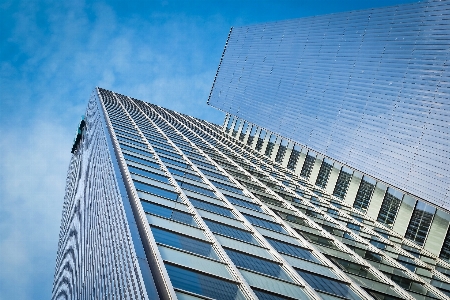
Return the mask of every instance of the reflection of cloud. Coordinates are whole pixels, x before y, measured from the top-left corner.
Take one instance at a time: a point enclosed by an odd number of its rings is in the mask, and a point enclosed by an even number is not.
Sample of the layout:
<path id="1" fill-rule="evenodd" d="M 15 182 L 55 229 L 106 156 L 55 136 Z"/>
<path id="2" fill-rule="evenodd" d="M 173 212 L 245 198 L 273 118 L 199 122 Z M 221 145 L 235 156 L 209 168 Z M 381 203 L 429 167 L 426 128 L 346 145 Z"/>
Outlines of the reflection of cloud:
<path id="1" fill-rule="evenodd" d="M 1 152 L 0 167 L 0 299 L 44 299 L 50 296 L 54 269 L 66 174 L 69 162 L 71 143 L 79 118 L 84 112 L 90 93 L 96 85 L 211 121 L 222 123 L 223 114 L 205 105 L 229 27 L 217 16 L 205 20 L 178 15 L 147 14 L 145 19 L 137 15 L 127 19 L 119 16 L 109 7 L 103 4 L 86 5 L 80 2 L 63 2 L 44 7 L 42 3 L 25 1 L 0 7 L 0 18 L 3 22 L 1 35 L 0 88 L 1 92 L 0 113 Z"/>

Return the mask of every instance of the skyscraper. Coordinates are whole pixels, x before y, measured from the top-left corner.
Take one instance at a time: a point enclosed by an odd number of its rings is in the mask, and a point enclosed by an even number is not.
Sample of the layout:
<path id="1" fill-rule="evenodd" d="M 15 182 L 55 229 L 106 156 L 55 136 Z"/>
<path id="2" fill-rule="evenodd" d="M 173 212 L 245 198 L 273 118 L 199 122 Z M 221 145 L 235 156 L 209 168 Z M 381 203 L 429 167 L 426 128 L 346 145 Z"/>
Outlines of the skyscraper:
<path id="1" fill-rule="evenodd" d="M 113 298 L 152 299 L 384 299 L 444 299 L 450 295 L 450 264 L 338 199 L 310 185 L 305 179 L 226 134 L 220 126 L 99 88 L 93 92 L 72 149 L 73 154 L 68 173 L 52 299 L 96 299 Z"/>

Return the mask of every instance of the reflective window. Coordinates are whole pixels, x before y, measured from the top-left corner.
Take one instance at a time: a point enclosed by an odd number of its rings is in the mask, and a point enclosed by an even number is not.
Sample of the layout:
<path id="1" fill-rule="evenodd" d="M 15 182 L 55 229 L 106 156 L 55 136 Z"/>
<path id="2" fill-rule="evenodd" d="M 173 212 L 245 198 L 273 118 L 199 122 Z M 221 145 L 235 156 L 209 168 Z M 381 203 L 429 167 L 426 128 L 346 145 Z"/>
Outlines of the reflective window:
<path id="1" fill-rule="evenodd" d="M 287 234 L 287 233 L 283 227 L 281 225 L 274 222 L 270 221 L 260 218 L 252 216 L 247 214 L 243 214 L 246 218 L 251 224 L 282 233 Z"/>
<path id="2" fill-rule="evenodd" d="M 194 220 L 192 215 L 176 210 L 149 202 L 145 201 L 141 201 L 142 206 L 145 212 L 157 215 L 166 218 L 193 226 L 197 226 L 195 220 Z"/>
<path id="3" fill-rule="evenodd" d="M 353 207 L 362 210 L 366 210 L 369 206 L 370 200 L 374 191 L 376 182 L 370 178 L 364 176 L 360 183 L 355 200 L 353 206 Z"/>
<path id="4" fill-rule="evenodd" d="M 142 155 L 150 157 L 154 157 L 153 156 L 150 152 L 143 150 L 145 149 L 140 149 L 132 147 L 129 146 L 122 143 L 120 143 L 120 147 L 121 149 L 130 151 L 141 154 Z"/>
<path id="5" fill-rule="evenodd" d="M 149 178 L 160 181 L 166 183 L 170 183 L 167 177 L 162 175 L 151 172 L 137 168 L 133 167 L 134 166 L 129 166 L 128 168 L 130 172 L 143 176 Z"/>
<path id="6" fill-rule="evenodd" d="M 167 167 L 167 168 L 171 174 L 187 178 L 193 180 L 201 182 L 203 182 L 203 181 L 200 176 L 195 175 L 191 173 L 182 171 L 171 167 Z"/>
<path id="7" fill-rule="evenodd" d="M 221 215 L 231 218 L 235 218 L 235 217 L 231 210 L 222 206 L 217 205 L 203 201 L 193 198 L 189 197 L 189 199 L 193 206 L 197 208 L 212 212 Z"/>
<path id="8" fill-rule="evenodd" d="M 224 196 L 233 204 L 261 212 L 263 212 L 261 208 L 258 204 L 250 202 L 234 197 L 227 195 Z"/>
<path id="9" fill-rule="evenodd" d="M 324 188 L 326 187 L 330 174 L 333 167 L 332 163 L 329 160 L 325 159 L 324 159 L 321 165 L 318 176 L 316 180 L 315 185 Z"/>
<path id="10" fill-rule="evenodd" d="M 212 232 L 220 234 L 253 244 L 259 245 L 259 244 L 253 236 L 252 233 L 247 231 L 230 226 L 216 222 L 210 220 L 204 219 L 205 222 L 209 228 Z"/>
<path id="11" fill-rule="evenodd" d="M 440 255 L 439 257 L 448 261 L 450 261 L 450 228 L 449 228 L 446 235 L 443 246 L 441 250 Z"/>
<path id="12" fill-rule="evenodd" d="M 133 181 L 136 188 L 138 190 L 159 196 L 170 199 L 170 200 L 177 201 L 178 197 L 178 194 L 174 192 L 144 183 L 137 181 Z"/>
<path id="13" fill-rule="evenodd" d="M 304 177 L 309 178 L 310 175 L 315 161 L 315 157 L 308 154 L 305 159 L 300 175 Z"/>
<path id="14" fill-rule="evenodd" d="M 229 185 L 214 181 L 211 181 L 216 187 L 232 192 L 239 194 L 240 194 L 244 195 L 243 191 L 240 189 L 234 186 Z"/>
<path id="15" fill-rule="evenodd" d="M 260 258 L 229 249 L 224 248 L 227 254 L 236 266 L 252 270 L 257 272 L 262 273 L 282 279 L 286 280 L 291 281 L 290 277 L 289 277 L 281 267 L 282 266 L 277 263 Z"/>
<path id="16" fill-rule="evenodd" d="M 432 206 L 421 201 L 417 201 L 416 206 L 413 213 L 408 227 L 405 236 L 407 238 L 414 241 L 420 245 L 423 246 L 433 219 L 436 209 Z"/>
<path id="17" fill-rule="evenodd" d="M 212 247 L 212 245 L 206 242 L 202 241 L 183 235 L 170 231 L 155 227 L 152 227 L 152 232 L 155 239 L 157 243 L 168 245 L 177 248 L 192 252 L 197 254 L 216 259 L 218 258 Z"/>
<path id="18" fill-rule="evenodd" d="M 276 295 L 267 291 L 264 291 L 253 288 L 253 291 L 258 298 L 260 300 L 284 300 L 288 299 L 284 296 L 278 295 Z"/>
<path id="19" fill-rule="evenodd" d="M 177 183 L 184 189 L 198 193 L 215 198 L 217 198 L 213 191 L 205 188 L 194 185 L 177 180 Z"/>
<path id="20" fill-rule="evenodd" d="M 182 168 L 191 169 L 191 168 L 188 164 L 175 160 L 162 156 L 160 156 L 160 159 L 165 163 L 173 164 L 174 165 L 178 166 Z"/>
<path id="21" fill-rule="evenodd" d="M 335 295 L 348 299 L 356 300 L 361 298 L 351 290 L 349 285 L 343 282 L 316 274 L 306 271 L 305 270 L 296 270 L 305 281 L 312 287 L 317 290 L 326 292 Z"/>
<path id="22" fill-rule="evenodd" d="M 347 171 L 351 171 L 346 169 L 348 168 L 343 167 L 340 172 L 334 189 L 333 194 L 336 198 L 344 199 L 346 194 L 352 177 L 352 173 L 350 172 L 345 172 Z"/>
<path id="23" fill-rule="evenodd" d="M 392 226 L 394 222 L 399 208 L 402 200 L 403 195 L 399 192 L 391 188 L 388 188 L 383 201 L 377 220 L 378 221 L 388 226 Z"/>
<path id="24" fill-rule="evenodd" d="M 290 244 L 266 237 L 266 239 L 278 252 L 297 257 L 303 259 L 315 262 L 316 263 L 320 263 L 318 259 L 314 257 L 314 255 L 308 250 L 298 246 L 291 244 Z"/>
<path id="25" fill-rule="evenodd" d="M 240 292 L 237 284 L 197 272 L 173 265 L 166 263 L 165 266 L 171 281 L 172 285 L 176 288 L 197 294 L 220 300 L 224 300 L 245 299 Z"/>
<path id="26" fill-rule="evenodd" d="M 153 168 L 160 169 L 160 166 L 155 162 L 150 161 L 140 158 L 130 155 L 123 153 L 123 155 L 126 160 L 142 164 Z"/>
<path id="27" fill-rule="evenodd" d="M 218 178 L 225 181 L 229 181 L 228 177 L 224 176 L 226 175 L 218 174 L 218 173 L 207 170 L 200 168 L 200 171 L 205 174 L 212 177 Z"/>
<path id="28" fill-rule="evenodd" d="M 178 154 L 171 151 L 166 150 L 156 147 L 154 147 L 155 152 L 157 152 L 159 154 L 163 154 L 167 155 L 183 160 L 182 156 Z"/>

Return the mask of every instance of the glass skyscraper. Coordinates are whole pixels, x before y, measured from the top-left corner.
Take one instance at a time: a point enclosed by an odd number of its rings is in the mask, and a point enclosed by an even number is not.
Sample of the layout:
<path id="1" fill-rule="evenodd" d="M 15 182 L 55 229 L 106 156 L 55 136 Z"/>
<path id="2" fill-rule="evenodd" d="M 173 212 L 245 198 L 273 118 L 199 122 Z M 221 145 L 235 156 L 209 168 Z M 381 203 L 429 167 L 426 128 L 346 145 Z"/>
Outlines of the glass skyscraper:
<path id="1" fill-rule="evenodd" d="M 281 155 L 281 163 L 231 136 L 220 126 L 97 87 L 92 95 L 72 149 L 73 154 L 68 173 L 53 291 L 53 299 L 293 299 L 446 299 L 450 294 L 450 266 L 448 262 L 392 230 L 389 226 L 368 216 L 287 168 L 282 163 L 296 165 L 292 156 Z M 390 207 L 399 196 L 393 190 L 385 200 L 385 218 L 389 218 Z M 373 184 L 368 180 L 358 192 L 361 207 Z M 428 209 L 425 203 L 416 218 L 429 223 Z M 416 222 L 407 235 L 419 235 L 422 222 Z M 303 166 L 304 172 L 315 172 L 313 161 Z M 337 187 L 336 194 L 342 193 L 345 187 Z M 345 175 L 339 175 L 340 180 L 345 182 Z"/>

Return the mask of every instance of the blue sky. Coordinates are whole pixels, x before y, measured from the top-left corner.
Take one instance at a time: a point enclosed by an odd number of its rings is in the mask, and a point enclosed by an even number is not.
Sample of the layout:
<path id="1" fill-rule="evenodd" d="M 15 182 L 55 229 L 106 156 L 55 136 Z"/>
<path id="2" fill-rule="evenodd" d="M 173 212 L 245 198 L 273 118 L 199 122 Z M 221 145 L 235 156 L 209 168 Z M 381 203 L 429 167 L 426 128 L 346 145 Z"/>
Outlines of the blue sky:
<path id="1" fill-rule="evenodd" d="M 92 90 L 98 86 L 217 123 L 222 123 L 223 113 L 205 105 L 230 27 L 272 21 L 411 2 L 398 0 L 280 1 L 83 1 L 0 1 L 0 221 L 0 299 L 48 299 L 51 293 L 66 175 L 74 133 Z"/>

